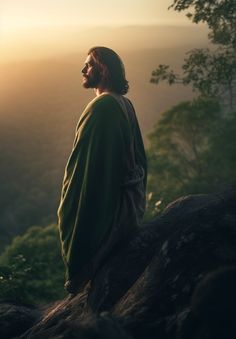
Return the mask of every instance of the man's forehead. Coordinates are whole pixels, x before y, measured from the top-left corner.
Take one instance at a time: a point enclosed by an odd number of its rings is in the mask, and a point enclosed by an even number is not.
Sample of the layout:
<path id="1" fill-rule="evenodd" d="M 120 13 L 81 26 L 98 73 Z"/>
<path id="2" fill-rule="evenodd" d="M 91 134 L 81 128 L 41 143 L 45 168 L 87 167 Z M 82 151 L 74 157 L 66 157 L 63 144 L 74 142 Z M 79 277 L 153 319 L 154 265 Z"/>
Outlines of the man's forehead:
<path id="1" fill-rule="evenodd" d="M 90 64 L 94 61 L 93 60 L 91 56 L 92 55 L 88 55 L 85 61 L 85 64 L 91 63 Z"/>

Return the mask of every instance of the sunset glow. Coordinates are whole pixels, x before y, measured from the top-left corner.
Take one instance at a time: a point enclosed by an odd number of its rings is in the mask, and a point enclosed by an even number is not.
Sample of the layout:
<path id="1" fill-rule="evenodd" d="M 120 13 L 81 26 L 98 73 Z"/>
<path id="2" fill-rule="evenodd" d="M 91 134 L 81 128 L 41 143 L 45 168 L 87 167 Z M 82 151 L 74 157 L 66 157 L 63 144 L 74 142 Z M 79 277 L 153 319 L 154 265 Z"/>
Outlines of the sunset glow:
<path id="1" fill-rule="evenodd" d="M 18 0 L 2 0 L 0 5 L 1 15 L 1 27 L 5 30 L 14 30 L 20 27 L 24 28 L 35 27 L 55 26 L 80 25 L 115 25 L 138 24 L 177 24 L 175 23 L 183 24 L 188 22 L 187 19 L 171 10 L 168 11 L 168 7 L 172 2 L 168 0 L 149 0 L 145 1 L 141 0 L 121 0 L 114 2 L 106 0 L 95 1 L 95 0 L 86 1 L 70 0 Z"/>
<path id="2" fill-rule="evenodd" d="M 114 35 L 110 31 L 113 27 L 130 26 L 182 25 L 190 24 L 184 15 L 180 15 L 172 10 L 167 10 L 172 1 L 162 0 L 149 0 L 145 1 L 141 0 L 121 0 L 115 3 L 111 1 L 105 0 L 96 1 L 92 0 L 86 2 L 77 0 L 2 0 L 0 4 L 0 54 L 1 61 L 8 61 L 34 57 L 49 56 L 63 51 L 64 54 L 78 51 L 78 49 L 82 50 L 97 41 L 103 43 L 109 43 L 110 40 L 114 42 Z M 138 44 L 139 36 L 134 38 Z M 103 27 L 102 31 L 95 27 L 99 28 Z"/>

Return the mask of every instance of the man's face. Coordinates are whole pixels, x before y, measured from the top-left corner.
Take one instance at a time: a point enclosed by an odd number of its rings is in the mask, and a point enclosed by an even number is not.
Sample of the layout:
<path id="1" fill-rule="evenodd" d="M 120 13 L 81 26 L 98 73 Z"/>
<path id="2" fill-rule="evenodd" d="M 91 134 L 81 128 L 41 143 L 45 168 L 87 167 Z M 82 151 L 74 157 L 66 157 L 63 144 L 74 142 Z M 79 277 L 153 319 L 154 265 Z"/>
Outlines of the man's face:
<path id="1" fill-rule="evenodd" d="M 82 83 L 84 88 L 98 88 L 99 84 L 101 80 L 101 77 L 97 67 L 94 61 L 91 56 L 89 54 L 85 61 L 85 64 L 82 70 L 83 78 Z"/>

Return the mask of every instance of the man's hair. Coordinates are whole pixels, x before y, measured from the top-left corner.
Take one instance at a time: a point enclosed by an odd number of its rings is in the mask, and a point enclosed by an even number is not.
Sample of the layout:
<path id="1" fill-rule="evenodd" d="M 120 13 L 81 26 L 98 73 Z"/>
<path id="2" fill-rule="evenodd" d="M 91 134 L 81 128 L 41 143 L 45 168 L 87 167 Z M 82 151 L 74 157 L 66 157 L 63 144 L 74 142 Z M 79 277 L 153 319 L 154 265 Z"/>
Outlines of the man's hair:
<path id="1" fill-rule="evenodd" d="M 127 93 L 129 88 L 127 79 L 126 81 L 124 64 L 118 54 L 112 50 L 108 48 L 98 46 L 100 47 L 93 47 L 88 51 L 88 55 L 90 55 L 94 61 L 97 67 L 101 77 L 101 84 L 103 87 L 122 95 Z"/>

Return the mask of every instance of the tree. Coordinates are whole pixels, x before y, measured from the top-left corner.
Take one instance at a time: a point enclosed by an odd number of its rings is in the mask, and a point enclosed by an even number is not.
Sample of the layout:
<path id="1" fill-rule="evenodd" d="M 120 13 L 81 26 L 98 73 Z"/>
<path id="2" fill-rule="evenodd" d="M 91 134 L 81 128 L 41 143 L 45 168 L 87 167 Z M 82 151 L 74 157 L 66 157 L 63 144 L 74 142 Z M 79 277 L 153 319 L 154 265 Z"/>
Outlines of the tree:
<path id="1" fill-rule="evenodd" d="M 64 279 L 64 266 L 61 257 L 59 245 L 58 233 L 56 225 L 50 225 L 46 227 L 32 226 L 23 236 L 17 236 L 5 250 L 0 258 L 0 299 L 6 298 L 30 303 L 45 302 L 56 300 L 64 295 L 63 287 Z"/>
<path id="2" fill-rule="evenodd" d="M 152 211 L 157 201 L 162 201 L 163 208 L 169 202 L 181 195 L 192 193 L 208 192 L 214 187 L 217 180 L 217 175 L 212 177 L 211 176 L 215 163 L 209 163 L 209 155 L 212 151 L 213 147 L 213 141 L 219 133 L 219 129 L 221 117 L 219 104 L 214 99 L 198 98 L 191 102 L 183 102 L 163 113 L 159 121 L 152 132 L 149 136 L 150 146 L 148 150 L 149 170 L 148 191 L 152 193 L 149 203 L 149 207 Z"/>
<path id="3" fill-rule="evenodd" d="M 173 8 L 175 10 L 180 12 L 182 11 L 189 10 L 186 15 L 190 19 L 195 23 L 203 22 L 207 24 L 210 30 L 209 37 L 212 42 L 216 44 L 220 44 L 225 46 L 229 46 L 236 50 L 236 4 L 235 0 L 174 0 L 172 4 L 169 8 Z"/>
<path id="4" fill-rule="evenodd" d="M 226 185 L 230 184 L 235 180 L 236 168 L 236 156 L 235 152 L 236 136 L 236 111 L 235 105 L 236 65 L 236 0 L 175 0 L 170 7 L 178 11 L 190 10 L 186 15 L 195 23 L 206 22 L 210 30 L 209 37 L 215 48 L 207 49 L 196 49 L 189 51 L 182 67 L 182 74 L 177 74 L 167 65 L 160 65 L 152 74 L 151 82 L 158 84 L 161 81 L 166 81 L 171 85 L 181 83 L 185 85 L 191 85 L 198 94 L 197 98 L 191 102 L 184 102 L 165 112 L 149 137 L 150 141 L 150 147 L 148 151 L 149 163 L 149 179 L 148 183 L 149 195 L 149 210 L 156 205 L 160 210 L 160 201 L 164 205 L 179 196 L 191 193 L 208 193 L 219 189 Z"/>
<path id="5" fill-rule="evenodd" d="M 193 89 L 198 92 L 201 96 L 217 98 L 215 97 L 219 96 L 224 99 L 225 107 L 233 110 L 235 93 L 234 95 L 236 75 L 236 55 L 230 50 L 226 50 L 218 49 L 217 52 L 212 53 L 209 49 L 195 49 L 188 53 L 188 57 L 183 61 L 185 61 L 182 67 L 183 71 L 182 75 L 177 74 L 166 65 L 159 65 L 159 68 L 152 72 L 151 82 L 157 84 L 161 81 L 167 81 L 171 85 L 179 83 L 186 85 L 192 85 Z"/>
<path id="6" fill-rule="evenodd" d="M 209 37 L 212 42 L 216 45 L 217 49 L 194 49 L 186 54 L 187 56 L 182 67 L 182 74 L 177 74 L 166 65 L 160 65 L 152 74 L 151 82 L 158 84 L 161 81 L 167 81 L 170 85 L 178 83 L 182 83 L 185 85 L 192 85 L 193 89 L 203 96 L 221 97 L 223 106 L 226 112 L 233 112 L 236 104 L 235 98 L 236 74 L 236 4 L 235 0 L 209 0 L 205 1 L 201 0 L 174 0 L 174 2 L 170 7 L 178 11 L 191 10 L 186 15 L 195 23 L 206 22 L 210 30 Z"/>

